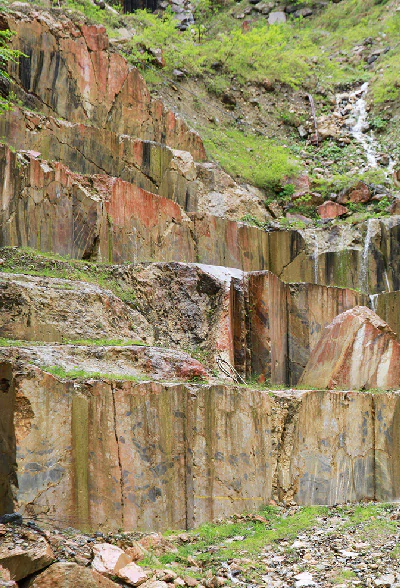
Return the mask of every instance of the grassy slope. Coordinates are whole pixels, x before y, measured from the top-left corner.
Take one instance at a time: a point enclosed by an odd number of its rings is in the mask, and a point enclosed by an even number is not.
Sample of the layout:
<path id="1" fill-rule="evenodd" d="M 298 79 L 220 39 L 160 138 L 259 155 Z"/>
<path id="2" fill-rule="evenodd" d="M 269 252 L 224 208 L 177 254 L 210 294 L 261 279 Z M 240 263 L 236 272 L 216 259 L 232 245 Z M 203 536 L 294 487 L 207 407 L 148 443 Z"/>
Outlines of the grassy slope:
<path id="1" fill-rule="evenodd" d="M 188 533 L 189 540 L 182 544 L 177 543 L 179 549 L 157 556 L 151 551 L 141 564 L 161 568 L 172 563 L 174 571 L 183 576 L 201 576 L 198 572 L 192 572 L 190 566 L 196 566 L 200 569 L 214 573 L 226 562 L 234 562 L 240 565 L 242 572 L 241 579 L 258 584 L 263 584 L 262 576 L 266 573 L 266 561 L 270 560 L 275 549 L 289 561 L 313 572 L 315 562 L 309 565 L 292 546 L 293 540 L 301 534 L 308 533 L 312 536 L 316 529 L 323 528 L 328 542 L 330 536 L 334 539 L 338 537 L 348 538 L 349 544 L 366 541 L 378 549 L 397 534 L 399 529 L 399 521 L 391 513 L 396 510 L 396 505 L 374 504 L 361 504 L 331 507 L 318 506 L 285 508 L 274 506 L 267 506 L 255 514 L 233 516 L 230 520 L 220 521 L 215 524 L 208 523 Z M 394 548 L 390 556 L 394 562 L 399 556 L 398 549 Z M 175 532 L 166 535 L 173 536 L 179 534 Z M 266 553 L 270 557 L 264 560 Z M 346 575 L 341 579 L 347 580 Z"/>

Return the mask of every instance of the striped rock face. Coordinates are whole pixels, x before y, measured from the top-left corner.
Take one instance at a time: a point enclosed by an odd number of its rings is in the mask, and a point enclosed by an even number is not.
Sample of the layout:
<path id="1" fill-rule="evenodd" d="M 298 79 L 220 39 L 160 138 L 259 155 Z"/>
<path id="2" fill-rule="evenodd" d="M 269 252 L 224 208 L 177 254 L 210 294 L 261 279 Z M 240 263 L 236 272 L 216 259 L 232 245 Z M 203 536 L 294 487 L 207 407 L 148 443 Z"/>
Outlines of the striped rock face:
<path id="1" fill-rule="evenodd" d="M 396 341 L 394 333 L 382 319 L 367 307 L 359 306 L 338 315 L 325 330 L 310 358 L 299 384 L 306 387 L 330 388 L 367 389 L 377 388 L 388 389 L 398 387 L 400 379 L 400 344 Z"/>

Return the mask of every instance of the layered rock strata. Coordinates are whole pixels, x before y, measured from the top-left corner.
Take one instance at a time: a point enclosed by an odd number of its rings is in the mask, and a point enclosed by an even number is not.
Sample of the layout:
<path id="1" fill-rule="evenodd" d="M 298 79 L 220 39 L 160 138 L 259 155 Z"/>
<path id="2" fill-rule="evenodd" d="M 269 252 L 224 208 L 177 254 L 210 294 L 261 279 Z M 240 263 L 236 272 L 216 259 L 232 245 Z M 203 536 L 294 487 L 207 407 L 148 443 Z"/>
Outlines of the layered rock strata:
<path id="1" fill-rule="evenodd" d="M 24 105 L 0 117 L 0 175 L 0 246 L 28 247 L 81 260 L 99 271 L 89 279 L 106 287 L 80 281 L 2 273 L 0 277 L 1 336 L 35 341 L 35 347 L 4 348 L 0 355 L 0 514 L 17 509 L 40 522 L 90 529 L 152 530 L 189 527 L 243 510 L 252 510 L 272 499 L 309 504 L 331 504 L 365 499 L 393 500 L 400 499 L 399 475 L 400 408 L 398 392 L 274 391 L 231 386 L 216 370 L 220 358 L 230 362 L 241 375 L 290 387 L 300 382 L 304 388 L 396 387 L 399 382 L 399 344 L 387 325 L 369 310 L 353 308 L 370 304 L 396 331 L 400 218 L 374 219 L 358 226 L 283 231 L 261 228 L 268 217 L 260 191 L 239 185 L 207 160 L 201 138 L 150 94 L 140 73 L 110 48 L 104 27 L 75 23 L 66 17 L 19 4 L 0 18 L 0 26 L 17 32 L 11 42 L 27 56 L 10 65 L 10 87 Z M 105 339 L 104 345 L 54 345 L 68 339 Z M 209 369 L 186 354 L 185 349 L 201 358 Z M 113 339 L 123 339 L 127 346 L 110 345 Z M 132 339 L 152 346 L 132 345 Z"/>
<path id="2" fill-rule="evenodd" d="M 2 26 L 17 31 L 12 43 L 28 56 L 10 67 L 12 86 L 25 106 L 0 118 L 0 134 L 13 149 L 29 151 L 17 157 L 3 148 L 1 155 L 2 177 L 7 179 L 2 188 L 2 244 L 34 247 L 80 258 L 96 258 L 117 263 L 172 260 L 235 267 L 246 271 L 269 270 L 288 282 L 312 282 L 324 285 L 358 289 L 370 294 L 400 290 L 396 269 L 399 258 L 399 218 L 371 219 L 361 230 L 347 231 L 335 227 L 334 231 L 314 230 L 268 232 L 237 222 L 246 215 L 262 222 L 268 217 L 261 192 L 238 184 L 213 165 L 205 162 L 206 156 L 200 138 L 158 100 L 153 100 L 139 72 L 111 49 L 104 27 L 75 24 L 65 16 L 18 6 L 18 10 L 2 16 Z M 69 221 L 64 228 L 59 225 L 66 214 Z"/>
<path id="3" fill-rule="evenodd" d="M 243 272 L 239 270 L 199 264 L 159 263 L 149 265 L 116 267 L 110 280 L 125 302 L 110 291 L 88 282 L 0 273 L 0 305 L 2 309 L 0 324 L 3 336 L 23 340 L 55 342 L 83 339 L 131 339 L 148 344 L 187 350 L 201 355 L 213 368 L 218 357 L 228 360 L 243 376 L 262 378 L 275 384 L 296 385 L 325 327 L 339 314 L 369 300 L 365 295 L 351 290 L 307 284 L 285 284 L 270 272 Z"/>

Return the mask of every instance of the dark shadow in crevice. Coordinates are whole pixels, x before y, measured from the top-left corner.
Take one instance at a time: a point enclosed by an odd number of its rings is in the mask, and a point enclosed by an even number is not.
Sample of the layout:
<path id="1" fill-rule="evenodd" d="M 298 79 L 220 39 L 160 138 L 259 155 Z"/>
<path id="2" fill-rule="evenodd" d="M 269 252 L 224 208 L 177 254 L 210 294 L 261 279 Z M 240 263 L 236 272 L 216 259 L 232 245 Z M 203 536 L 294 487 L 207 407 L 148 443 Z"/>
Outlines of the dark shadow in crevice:
<path id="1" fill-rule="evenodd" d="M 15 400 L 15 390 L 13 382 L 13 375 L 11 363 L 0 363 L 0 516 L 14 511 L 14 496 L 17 486 L 16 463 L 16 443 L 14 422 Z"/>

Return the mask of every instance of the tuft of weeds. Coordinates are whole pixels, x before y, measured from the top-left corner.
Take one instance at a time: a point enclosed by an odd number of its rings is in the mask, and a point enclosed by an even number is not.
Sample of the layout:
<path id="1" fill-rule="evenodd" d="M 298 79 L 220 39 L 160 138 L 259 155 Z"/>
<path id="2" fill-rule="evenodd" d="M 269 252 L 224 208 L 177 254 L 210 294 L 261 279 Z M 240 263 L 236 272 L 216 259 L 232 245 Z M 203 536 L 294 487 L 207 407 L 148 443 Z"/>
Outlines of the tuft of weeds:
<path id="1" fill-rule="evenodd" d="M 55 376 L 62 379 L 102 379 L 114 381 L 117 380 L 139 382 L 141 381 L 141 377 L 124 374 L 112 374 L 97 372 L 89 372 L 82 369 L 75 368 L 71 370 L 67 370 L 60 366 L 41 366 L 42 370 Z"/>

